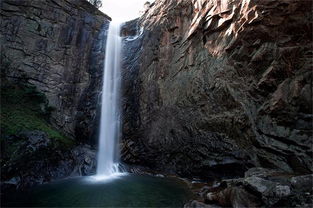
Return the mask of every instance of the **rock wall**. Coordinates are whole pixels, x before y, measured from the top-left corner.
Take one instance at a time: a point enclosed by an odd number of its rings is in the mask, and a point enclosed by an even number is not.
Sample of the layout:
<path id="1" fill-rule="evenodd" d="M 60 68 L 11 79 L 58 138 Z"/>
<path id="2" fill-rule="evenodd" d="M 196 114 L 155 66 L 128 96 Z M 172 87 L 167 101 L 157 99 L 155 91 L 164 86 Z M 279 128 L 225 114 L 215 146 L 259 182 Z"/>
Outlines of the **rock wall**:
<path id="1" fill-rule="evenodd" d="M 58 1 L 54 0 L 36 1 L 21 1 L 3 0 L 1 3 L 1 32 L 0 36 L 1 44 L 1 76 L 17 82 L 28 82 L 37 86 L 38 90 L 45 93 L 49 101 L 49 105 L 55 108 L 52 114 L 51 123 L 56 127 L 64 132 L 67 136 L 87 141 L 94 133 L 95 129 L 97 101 L 102 78 L 102 72 L 105 49 L 106 32 L 109 24 L 110 18 L 102 13 L 85 0 L 70 0 Z"/>
<path id="2" fill-rule="evenodd" d="M 139 129 L 140 127 L 139 103 L 140 95 L 139 88 L 140 90 L 140 80 L 139 75 L 141 56 L 144 35 L 137 36 L 140 34 L 139 30 L 138 19 L 131 21 L 126 23 L 122 26 L 121 31 L 123 37 L 123 47 L 122 54 L 123 52 L 122 69 L 122 104 L 123 126 L 122 131 L 123 135 L 122 144 L 123 144 L 121 149 L 122 153 L 122 158 L 126 161 L 131 162 L 135 162 L 136 158 L 134 157 L 136 153 L 131 153 L 137 151 L 139 147 L 139 143 L 135 143 L 131 140 L 140 135 Z"/>
<path id="3" fill-rule="evenodd" d="M 125 74 L 130 73 L 134 75 L 132 80 L 126 80 L 124 90 L 124 132 L 122 158 L 126 163 L 149 166 L 161 171 L 173 172 L 186 176 L 216 177 L 242 174 L 247 167 L 258 166 L 280 169 L 287 172 L 304 173 L 312 172 L 312 14 L 312 2 L 293 0 L 286 1 L 264 0 L 157 0 L 137 23 L 144 28 L 143 36 L 133 41 L 125 41 L 125 57 L 124 65 L 132 64 L 124 68 Z M 124 35 L 134 30 L 134 23 L 130 22 L 124 26 Z M 136 44 L 140 47 L 137 51 L 127 52 Z"/>
<path id="4" fill-rule="evenodd" d="M 83 145 L 71 146 L 61 143 L 54 139 L 50 139 L 45 132 L 34 130 L 36 131 L 24 131 L 5 140 L 6 144 L 5 145 L 12 148 L 1 149 L 1 158 L 3 158 L 1 165 L 1 197 L 5 194 L 10 194 L 10 191 L 21 189 L 27 189 L 35 185 L 46 183 L 68 177 L 82 176 L 95 174 L 96 166 L 96 151 L 92 149 L 89 145 Z"/>

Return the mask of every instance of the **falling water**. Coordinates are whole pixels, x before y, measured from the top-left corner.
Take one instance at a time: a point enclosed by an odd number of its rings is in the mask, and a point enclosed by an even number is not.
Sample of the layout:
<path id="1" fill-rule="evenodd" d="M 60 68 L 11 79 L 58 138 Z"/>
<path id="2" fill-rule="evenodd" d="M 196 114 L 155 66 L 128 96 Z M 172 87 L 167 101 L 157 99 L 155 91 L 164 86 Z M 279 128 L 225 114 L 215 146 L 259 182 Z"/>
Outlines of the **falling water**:
<path id="1" fill-rule="evenodd" d="M 96 177 L 101 178 L 109 178 L 120 173 L 119 169 L 118 158 L 118 145 L 120 133 L 120 121 L 121 117 L 120 110 L 120 90 L 121 74 L 120 70 L 121 50 L 121 44 L 122 40 L 120 36 L 120 24 L 111 22 L 109 28 L 106 46 L 106 52 L 104 70 L 103 81 L 102 98 L 101 115 L 100 128 L 99 145 L 98 160 L 97 173 Z"/>

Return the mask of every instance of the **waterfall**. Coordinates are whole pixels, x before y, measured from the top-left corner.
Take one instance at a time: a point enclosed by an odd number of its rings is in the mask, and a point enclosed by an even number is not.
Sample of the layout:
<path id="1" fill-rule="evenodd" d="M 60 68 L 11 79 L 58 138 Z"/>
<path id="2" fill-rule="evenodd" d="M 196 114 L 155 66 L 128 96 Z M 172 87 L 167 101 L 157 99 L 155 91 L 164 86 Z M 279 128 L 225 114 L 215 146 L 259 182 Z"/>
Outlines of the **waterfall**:
<path id="1" fill-rule="evenodd" d="M 122 39 L 120 36 L 120 24 L 111 22 L 109 28 L 106 45 L 106 50 L 103 80 L 102 96 L 101 115 L 100 127 L 99 144 L 98 158 L 97 173 L 96 177 L 101 178 L 110 178 L 115 175 L 120 173 L 118 159 L 118 146 L 120 134 L 121 116 L 120 103 L 121 65 L 121 47 Z"/>

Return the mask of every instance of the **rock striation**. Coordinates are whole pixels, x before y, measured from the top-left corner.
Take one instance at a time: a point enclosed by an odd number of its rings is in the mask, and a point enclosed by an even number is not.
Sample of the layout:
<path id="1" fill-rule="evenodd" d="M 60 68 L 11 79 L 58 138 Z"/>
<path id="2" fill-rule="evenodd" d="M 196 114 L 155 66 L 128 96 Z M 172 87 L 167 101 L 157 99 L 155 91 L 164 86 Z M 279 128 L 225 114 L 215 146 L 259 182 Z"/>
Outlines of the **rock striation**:
<path id="1" fill-rule="evenodd" d="M 238 0 L 157 0 L 136 23 L 130 21 L 124 25 L 123 34 L 131 34 L 135 27 L 143 27 L 143 35 L 132 41 L 125 39 L 125 48 L 124 73 L 132 79 L 124 78 L 124 129 L 122 157 L 126 163 L 153 167 L 155 169 L 187 176 L 213 177 L 242 176 L 245 170 L 252 166 L 260 167 L 275 168 L 285 172 L 306 174 L 312 172 L 312 30 L 312 1 Z M 133 49 L 135 45 L 141 48 Z"/>
<path id="2" fill-rule="evenodd" d="M 27 82 L 36 86 L 38 90 L 44 93 L 47 97 L 49 101 L 49 105 L 56 109 L 52 112 L 51 123 L 69 137 L 73 138 L 75 137 L 86 142 L 95 134 L 96 111 L 98 102 L 99 91 L 101 88 L 103 63 L 105 50 L 106 33 L 110 18 L 98 10 L 85 0 L 74 0 L 58 1 L 54 0 L 40 1 L 15 1 L 5 0 L 1 2 L 1 32 L 0 36 L 1 46 L 1 76 L 9 80 L 19 82 Z"/>

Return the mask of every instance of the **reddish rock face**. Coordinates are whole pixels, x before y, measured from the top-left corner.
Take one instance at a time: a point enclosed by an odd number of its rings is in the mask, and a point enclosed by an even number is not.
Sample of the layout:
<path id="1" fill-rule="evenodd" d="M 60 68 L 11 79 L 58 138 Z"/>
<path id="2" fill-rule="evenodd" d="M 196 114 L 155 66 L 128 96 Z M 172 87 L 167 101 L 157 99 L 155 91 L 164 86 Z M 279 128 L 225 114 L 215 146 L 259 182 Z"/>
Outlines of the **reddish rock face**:
<path id="1" fill-rule="evenodd" d="M 125 74 L 133 74 L 133 80 L 125 79 L 124 130 L 124 139 L 122 156 L 127 163 L 148 164 L 160 170 L 191 176 L 199 175 L 204 176 L 228 175 L 240 173 L 248 166 L 261 166 L 281 169 L 290 172 L 312 172 L 312 28 L 311 1 L 240 0 L 157 0 L 138 22 L 144 29 L 143 36 L 133 41 L 125 41 L 126 50 L 137 44 L 142 49 L 131 54 L 125 53 Z"/>

